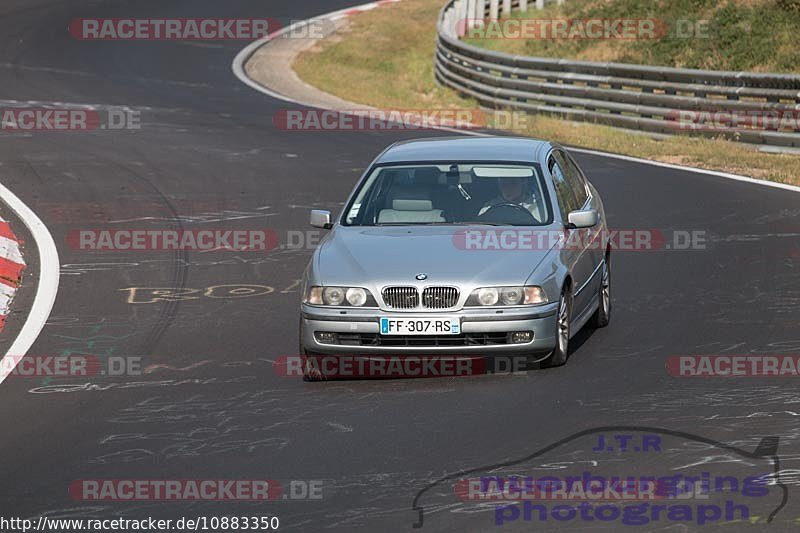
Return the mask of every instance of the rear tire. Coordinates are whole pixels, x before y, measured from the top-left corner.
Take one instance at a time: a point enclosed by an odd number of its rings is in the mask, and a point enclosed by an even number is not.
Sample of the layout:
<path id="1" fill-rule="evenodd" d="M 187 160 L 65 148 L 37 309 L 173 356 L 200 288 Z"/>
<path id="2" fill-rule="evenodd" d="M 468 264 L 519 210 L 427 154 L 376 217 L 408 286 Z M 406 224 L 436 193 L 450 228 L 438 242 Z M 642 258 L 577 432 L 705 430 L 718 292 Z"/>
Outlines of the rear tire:
<path id="1" fill-rule="evenodd" d="M 561 366 L 566 363 L 569 355 L 570 324 L 572 311 L 572 295 L 569 286 L 565 286 L 560 296 L 556 322 L 556 346 L 550 356 L 542 362 L 542 367 L 547 368 Z"/>
<path id="2" fill-rule="evenodd" d="M 610 254 L 607 253 L 603 264 L 600 289 L 598 297 L 599 301 L 598 308 L 589 321 L 590 327 L 597 328 L 605 327 L 610 323 L 611 309 L 611 277 Z"/>

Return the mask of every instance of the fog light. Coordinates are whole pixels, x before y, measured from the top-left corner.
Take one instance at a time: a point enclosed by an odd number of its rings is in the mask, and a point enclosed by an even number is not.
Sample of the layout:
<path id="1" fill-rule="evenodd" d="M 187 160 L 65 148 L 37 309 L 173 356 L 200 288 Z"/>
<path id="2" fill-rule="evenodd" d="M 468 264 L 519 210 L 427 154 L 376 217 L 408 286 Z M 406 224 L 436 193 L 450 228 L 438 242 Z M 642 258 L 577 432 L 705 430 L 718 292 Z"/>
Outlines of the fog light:
<path id="1" fill-rule="evenodd" d="M 315 332 L 314 336 L 317 342 L 321 344 L 338 344 L 338 337 L 337 333 L 333 332 Z"/>
<path id="2" fill-rule="evenodd" d="M 533 339 L 533 332 L 529 331 L 525 331 L 521 332 L 511 332 L 511 344 L 518 344 L 531 342 Z"/>

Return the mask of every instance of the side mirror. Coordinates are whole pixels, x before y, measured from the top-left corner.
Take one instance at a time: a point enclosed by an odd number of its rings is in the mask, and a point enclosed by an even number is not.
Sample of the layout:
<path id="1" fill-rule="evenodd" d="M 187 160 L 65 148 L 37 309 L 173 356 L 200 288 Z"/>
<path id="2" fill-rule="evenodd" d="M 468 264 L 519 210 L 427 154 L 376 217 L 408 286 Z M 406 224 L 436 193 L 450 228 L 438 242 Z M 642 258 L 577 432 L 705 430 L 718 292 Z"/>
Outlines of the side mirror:
<path id="1" fill-rule="evenodd" d="M 572 229 L 577 229 L 594 227 L 598 222 L 599 216 L 597 211 L 593 209 L 589 209 L 585 210 L 579 210 L 573 211 L 568 214 L 568 227 Z"/>
<path id="2" fill-rule="evenodd" d="M 330 211 L 322 210 L 311 210 L 310 221 L 311 226 L 326 229 L 331 229 L 333 225 L 331 222 L 331 215 Z"/>

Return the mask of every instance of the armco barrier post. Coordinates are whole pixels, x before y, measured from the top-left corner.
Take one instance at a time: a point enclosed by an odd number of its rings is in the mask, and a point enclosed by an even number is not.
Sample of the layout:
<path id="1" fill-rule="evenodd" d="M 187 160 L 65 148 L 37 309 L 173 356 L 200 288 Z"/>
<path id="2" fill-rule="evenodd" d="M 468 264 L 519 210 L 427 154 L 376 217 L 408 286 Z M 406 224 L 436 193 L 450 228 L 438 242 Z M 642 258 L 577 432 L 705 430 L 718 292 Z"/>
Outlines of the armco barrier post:
<path id="1" fill-rule="evenodd" d="M 499 17 L 499 4 L 500 0 L 490 0 L 490 21 L 497 21 Z"/>
<path id="2" fill-rule="evenodd" d="M 485 13 L 485 0 L 475 0 L 475 9 L 474 13 L 475 25 L 479 27 L 483 27 L 484 23 Z"/>
<path id="3" fill-rule="evenodd" d="M 476 0 L 467 0 L 467 10 L 466 8 L 467 16 L 467 29 L 472 29 L 475 25 L 474 17 Z"/>
<path id="4" fill-rule="evenodd" d="M 466 29 L 466 25 L 462 22 L 468 18 L 467 11 L 467 0 L 457 0 L 455 4 L 456 19 L 457 33 L 459 34 L 459 38 L 463 36 Z"/>
<path id="5" fill-rule="evenodd" d="M 511 0 L 503 0 L 502 15 L 506 16 L 510 15 L 511 9 Z"/>

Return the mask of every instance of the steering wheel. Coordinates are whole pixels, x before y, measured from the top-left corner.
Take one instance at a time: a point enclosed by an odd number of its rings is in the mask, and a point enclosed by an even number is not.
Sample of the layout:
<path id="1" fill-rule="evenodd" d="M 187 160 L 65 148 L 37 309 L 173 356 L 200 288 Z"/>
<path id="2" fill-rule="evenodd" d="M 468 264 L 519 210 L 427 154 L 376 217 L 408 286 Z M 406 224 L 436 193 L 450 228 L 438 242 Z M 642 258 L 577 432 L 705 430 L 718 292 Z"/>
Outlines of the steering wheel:
<path id="1" fill-rule="evenodd" d="M 521 205 L 509 202 L 505 202 L 492 205 L 482 214 L 477 217 L 479 220 L 495 218 L 501 220 L 494 220 L 492 221 L 516 224 L 528 224 L 531 222 L 537 223 L 539 222 L 533 214 L 527 209 Z M 503 217 L 502 210 L 507 211 L 506 216 Z"/>

